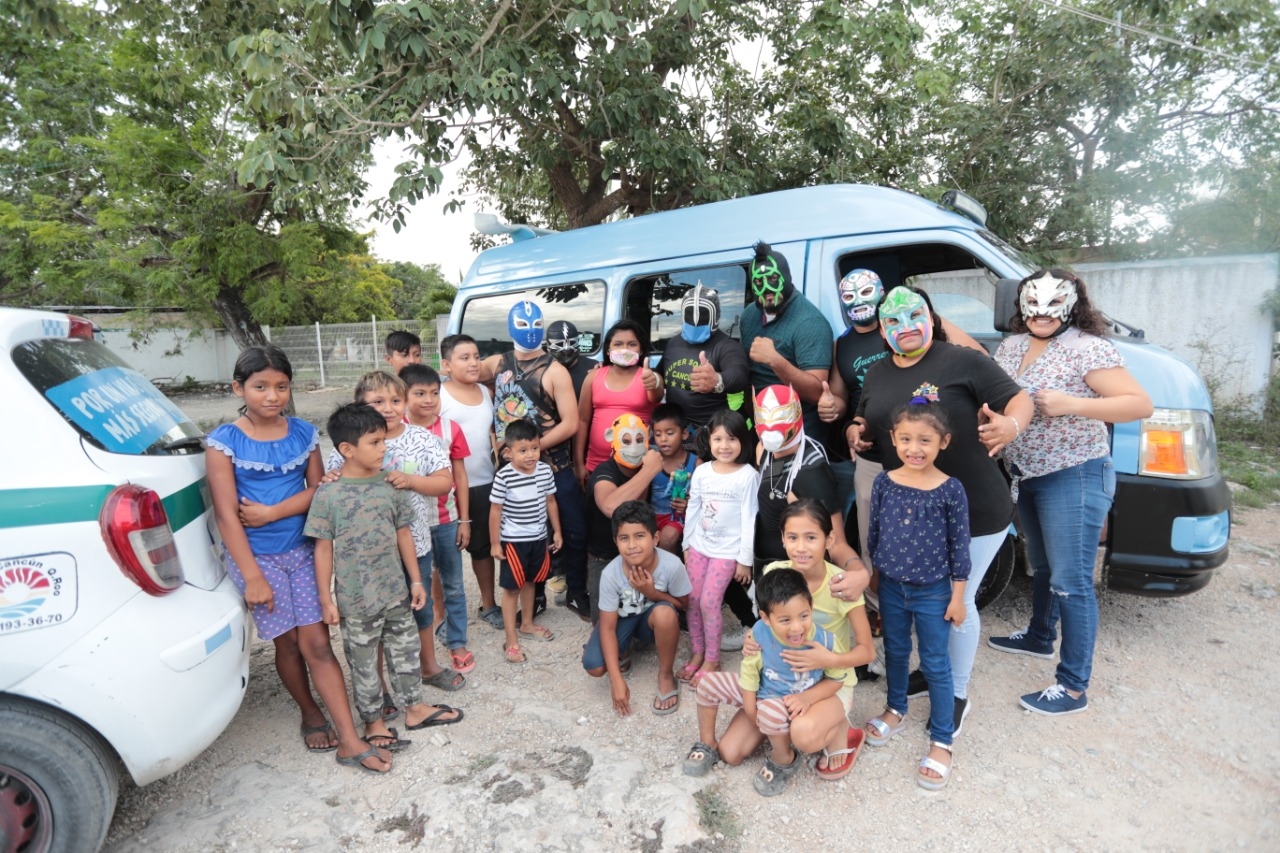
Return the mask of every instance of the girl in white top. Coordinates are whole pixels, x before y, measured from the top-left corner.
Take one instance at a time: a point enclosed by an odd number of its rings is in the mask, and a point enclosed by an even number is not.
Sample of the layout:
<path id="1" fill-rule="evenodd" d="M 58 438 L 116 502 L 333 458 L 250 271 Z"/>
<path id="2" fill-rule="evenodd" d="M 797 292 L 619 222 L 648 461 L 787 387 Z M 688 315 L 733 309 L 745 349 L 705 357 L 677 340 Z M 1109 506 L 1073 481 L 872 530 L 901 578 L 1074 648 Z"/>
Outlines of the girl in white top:
<path id="1" fill-rule="evenodd" d="M 721 612 L 726 588 L 735 579 L 744 584 L 751 581 L 759 473 L 750 463 L 754 458 L 753 435 L 740 412 L 724 409 L 712 416 L 705 430 L 699 433 L 699 455 L 711 462 L 697 466 L 691 478 L 683 541 L 685 562 L 692 586 L 687 613 L 692 652 L 690 660 L 676 673 L 679 679 L 696 683 L 704 673 L 720 669 L 719 653 L 723 624 Z"/>

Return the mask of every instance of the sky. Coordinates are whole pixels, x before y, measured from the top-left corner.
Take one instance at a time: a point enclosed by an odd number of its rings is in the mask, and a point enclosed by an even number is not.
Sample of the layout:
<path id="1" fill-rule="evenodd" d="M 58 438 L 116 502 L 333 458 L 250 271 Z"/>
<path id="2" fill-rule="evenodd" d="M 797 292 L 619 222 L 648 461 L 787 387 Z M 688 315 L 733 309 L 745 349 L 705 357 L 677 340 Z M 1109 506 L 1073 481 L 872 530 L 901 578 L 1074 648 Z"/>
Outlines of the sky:
<path id="1" fill-rule="evenodd" d="M 443 167 L 444 185 L 442 192 L 423 199 L 409 210 L 404 228 L 397 234 L 390 225 L 371 218 L 361 227 L 374 229 L 373 255 L 387 262 L 405 261 L 423 265 L 438 264 L 443 275 L 451 283 L 458 284 L 476 256 L 470 245 L 470 236 L 473 231 L 474 197 L 467 197 L 468 204 L 461 211 L 445 214 L 442 209 L 452 196 L 450 191 L 460 185 L 460 173 L 466 164 L 457 162 Z M 376 199 L 386 195 L 395 177 L 394 168 L 402 159 L 400 142 L 384 142 L 375 147 L 375 166 L 365 175 L 370 187 L 365 198 Z"/>

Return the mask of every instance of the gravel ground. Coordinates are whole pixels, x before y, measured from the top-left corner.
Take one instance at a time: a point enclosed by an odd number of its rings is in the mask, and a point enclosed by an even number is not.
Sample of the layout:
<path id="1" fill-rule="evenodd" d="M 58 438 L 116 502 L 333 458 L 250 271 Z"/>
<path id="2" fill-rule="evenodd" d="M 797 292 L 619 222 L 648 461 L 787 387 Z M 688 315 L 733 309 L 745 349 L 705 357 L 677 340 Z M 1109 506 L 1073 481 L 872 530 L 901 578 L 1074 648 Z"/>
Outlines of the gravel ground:
<path id="1" fill-rule="evenodd" d="M 629 679 L 637 710 L 627 719 L 612 714 L 607 683 L 586 677 L 577 660 L 589 628 L 564 609 L 552 607 L 544 619 L 559 636 L 549 644 L 526 644 L 530 662 L 517 668 L 502 661 L 500 632 L 473 622 L 470 645 L 479 661 L 464 690 L 448 696 L 428 687 L 428 700 L 461 705 L 467 718 L 459 725 L 417 733 L 387 778 L 359 774 L 301 748 L 295 711 L 274 673 L 270 644 L 255 644 L 246 701 L 222 738 L 186 769 L 144 788 L 124 788 L 107 850 L 400 850 L 431 845 L 490 850 L 718 850 L 835 849 L 833 833 L 858 833 L 853 843 L 876 851 L 909 842 L 951 849 L 1279 849 L 1280 784 L 1280 658 L 1273 628 L 1279 616 L 1280 508 L 1238 511 L 1231 559 L 1202 593 L 1170 601 L 1104 594 L 1089 712 L 1062 719 L 1039 718 L 1018 708 L 1018 695 L 1051 684 L 1052 662 L 980 649 L 970 695 L 975 707 L 957 744 L 953 778 L 943 793 L 929 794 L 914 785 L 915 764 L 926 750 L 927 698 L 913 702 L 907 733 L 882 750 L 868 747 L 844 782 L 822 783 L 806 770 L 780 798 L 761 799 L 750 784 L 761 758 L 693 780 L 680 776 L 679 762 L 696 736 L 695 706 L 687 689 L 677 713 L 659 718 L 645 708 L 655 689 L 656 661 L 642 653 Z M 1022 627 L 1029 611 L 1029 582 L 1019 577 L 1006 595 L 983 614 L 984 637 Z M 179 399 L 178 403 L 207 428 L 234 416 L 235 402 L 222 394 Z M 299 414 L 319 423 L 346 391 L 299 393 Z M 883 708 L 882 681 L 858 686 L 852 719 L 863 721 Z"/>

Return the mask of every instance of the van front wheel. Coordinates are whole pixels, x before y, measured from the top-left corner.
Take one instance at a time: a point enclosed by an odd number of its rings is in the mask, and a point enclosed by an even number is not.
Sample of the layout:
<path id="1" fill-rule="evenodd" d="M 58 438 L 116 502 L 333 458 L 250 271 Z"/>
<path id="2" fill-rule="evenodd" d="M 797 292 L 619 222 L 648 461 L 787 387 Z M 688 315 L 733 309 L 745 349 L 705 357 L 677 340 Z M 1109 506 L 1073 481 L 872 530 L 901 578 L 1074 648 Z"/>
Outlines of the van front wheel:
<path id="1" fill-rule="evenodd" d="M 987 571 L 975 597 L 975 604 L 980 611 L 998 599 L 1007 588 L 1019 563 L 1020 549 L 1017 537 L 1011 533 L 1005 539 Z"/>
<path id="2" fill-rule="evenodd" d="M 82 726 L 44 707 L 0 699 L 0 795 L 0 852 L 19 850 L 43 853 L 74 853 L 99 850 L 106 836 L 115 808 L 119 782 L 114 760 L 97 736 Z"/>

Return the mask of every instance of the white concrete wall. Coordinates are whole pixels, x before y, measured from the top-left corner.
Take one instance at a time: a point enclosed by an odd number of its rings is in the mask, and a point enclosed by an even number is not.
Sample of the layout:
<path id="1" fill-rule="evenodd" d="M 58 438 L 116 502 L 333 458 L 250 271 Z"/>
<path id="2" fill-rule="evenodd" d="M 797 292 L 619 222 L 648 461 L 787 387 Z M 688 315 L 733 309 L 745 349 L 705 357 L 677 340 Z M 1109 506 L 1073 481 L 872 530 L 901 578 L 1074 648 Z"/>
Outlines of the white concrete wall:
<path id="1" fill-rule="evenodd" d="M 133 340 L 130 329 L 103 329 L 102 333 L 107 346 L 116 352 L 133 367 L 157 384 L 182 384 L 189 375 L 195 381 L 207 383 L 216 382 L 230 383 L 239 349 L 232 337 L 224 330 L 204 330 L 199 332 L 178 328 L 161 328 L 150 331 L 143 339 Z"/>
<path id="2" fill-rule="evenodd" d="M 1073 269 L 1087 282 L 1093 300 L 1108 316 L 1144 330 L 1148 339 L 1181 356 L 1199 371 L 1220 399 L 1245 396 L 1259 401 L 1271 375 L 1276 320 L 1270 310 L 1262 310 L 1263 299 L 1280 283 L 1280 254 L 1261 254 L 1186 259 L 1078 265 Z"/>

